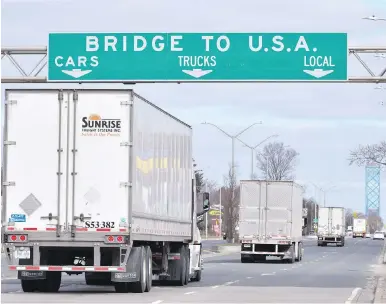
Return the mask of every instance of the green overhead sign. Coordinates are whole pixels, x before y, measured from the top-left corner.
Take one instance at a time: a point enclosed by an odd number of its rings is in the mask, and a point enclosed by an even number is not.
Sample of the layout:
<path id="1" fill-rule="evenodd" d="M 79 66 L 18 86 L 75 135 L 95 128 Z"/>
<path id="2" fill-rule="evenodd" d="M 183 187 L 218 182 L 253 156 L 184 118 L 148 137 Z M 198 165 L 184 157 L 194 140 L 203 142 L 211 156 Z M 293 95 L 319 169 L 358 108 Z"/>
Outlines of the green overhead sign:
<path id="1" fill-rule="evenodd" d="M 102 33 L 53 33 L 49 35 L 48 50 L 48 81 L 101 82 L 117 81 L 128 82 L 243 82 L 266 81 L 347 81 L 347 59 L 348 55 L 347 34 L 343 33 Z"/>

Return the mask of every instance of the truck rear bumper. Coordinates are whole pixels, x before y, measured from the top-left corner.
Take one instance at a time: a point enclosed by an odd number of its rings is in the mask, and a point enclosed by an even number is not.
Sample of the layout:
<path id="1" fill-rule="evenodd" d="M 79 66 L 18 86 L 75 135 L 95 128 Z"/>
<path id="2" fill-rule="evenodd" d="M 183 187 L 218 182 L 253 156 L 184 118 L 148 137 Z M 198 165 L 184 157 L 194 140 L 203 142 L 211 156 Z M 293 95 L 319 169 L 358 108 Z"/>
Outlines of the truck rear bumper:
<path id="1" fill-rule="evenodd" d="M 291 240 L 285 243 L 280 242 L 275 242 L 277 243 L 272 242 L 268 244 L 264 242 L 260 243 L 241 243 L 241 255 L 252 255 L 271 256 L 275 256 L 277 257 L 288 258 L 292 256 L 291 248 L 292 244 Z"/>
<path id="2" fill-rule="evenodd" d="M 45 271 L 68 272 L 125 272 L 127 268 L 116 266 L 87 266 L 81 267 L 83 266 L 75 266 L 71 265 L 65 266 L 56 266 L 52 265 L 42 266 L 27 265 L 23 266 L 15 265 L 8 265 L 8 269 L 12 271 Z"/>
<path id="3" fill-rule="evenodd" d="M 342 236 L 321 236 L 319 237 L 318 238 L 318 243 L 341 243 L 344 239 L 344 237 Z"/>

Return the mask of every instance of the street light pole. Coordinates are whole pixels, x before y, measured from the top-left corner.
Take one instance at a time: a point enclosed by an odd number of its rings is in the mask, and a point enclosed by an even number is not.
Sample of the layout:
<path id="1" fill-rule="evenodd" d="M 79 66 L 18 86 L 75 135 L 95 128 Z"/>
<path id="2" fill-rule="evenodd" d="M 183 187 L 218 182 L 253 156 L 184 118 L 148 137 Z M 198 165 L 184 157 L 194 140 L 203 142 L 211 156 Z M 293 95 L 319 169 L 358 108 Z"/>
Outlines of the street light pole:
<path id="1" fill-rule="evenodd" d="M 238 138 L 239 141 L 246 147 L 250 149 L 251 151 L 251 179 L 253 179 L 254 175 L 254 153 L 256 149 L 257 148 L 262 144 L 268 140 L 272 138 L 280 136 L 278 134 L 274 134 L 266 138 L 262 141 L 256 145 L 255 146 L 251 146 L 247 144 Z"/>
<path id="2" fill-rule="evenodd" d="M 205 231 L 206 239 L 208 239 L 208 212 L 206 212 L 205 215 Z M 208 192 L 208 188 L 207 179 L 205 182 L 205 192 Z"/>
<path id="3" fill-rule="evenodd" d="M 251 124 L 247 127 L 236 134 L 235 135 L 231 135 L 215 124 L 207 122 L 203 122 L 202 124 L 205 124 L 210 125 L 216 128 L 221 132 L 232 140 L 232 149 L 231 168 L 231 174 L 232 182 L 234 181 L 235 173 L 234 174 L 235 162 L 234 156 L 235 152 L 235 139 L 238 139 L 239 136 L 254 126 L 258 124 L 262 124 L 262 121 Z M 232 186 L 231 192 L 231 196 L 232 202 L 234 199 L 234 189 Z M 228 224 L 228 228 L 229 230 L 229 226 Z"/>
<path id="4" fill-rule="evenodd" d="M 326 207 L 326 193 L 330 190 L 336 187 L 335 185 L 332 186 L 326 189 L 321 189 L 321 190 L 323 193 L 323 197 L 324 207 Z"/>

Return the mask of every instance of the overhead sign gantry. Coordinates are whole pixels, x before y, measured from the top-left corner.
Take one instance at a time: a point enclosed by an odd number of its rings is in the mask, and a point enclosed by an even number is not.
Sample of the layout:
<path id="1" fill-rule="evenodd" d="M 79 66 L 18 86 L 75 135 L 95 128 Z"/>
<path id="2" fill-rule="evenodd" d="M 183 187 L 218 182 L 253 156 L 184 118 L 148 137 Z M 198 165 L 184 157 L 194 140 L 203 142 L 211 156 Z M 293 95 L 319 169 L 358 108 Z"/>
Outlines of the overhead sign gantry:
<path id="1" fill-rule="evenodd" d="M 376 75 L 358 54 L 363 53 L 386 54 L 386 47 L 347 47 L 347 34 L 342 33 L 192 33 L 58 33 L 49 35 L 48 47 L 1 48 L 2 58 L 8 58 L 21 75 L 20 77 L 2 76 L 2 83 L 48 82 L 75 83 L 99 82 L 130 83 L 176 83 L 193 82 L 197 83 L 228 82 L 317 82 L 381 83 L 386 81 L 386 66 Z M 357 76 L 348 75 L 348 55 L 355 56 L 369 75 Z M 17 61 L 16 56 L 38 56 L 42 56 L 31 73 L 27 73 Z M 48 69 L 47 76 L 40 76 L 46 65 Z"/>

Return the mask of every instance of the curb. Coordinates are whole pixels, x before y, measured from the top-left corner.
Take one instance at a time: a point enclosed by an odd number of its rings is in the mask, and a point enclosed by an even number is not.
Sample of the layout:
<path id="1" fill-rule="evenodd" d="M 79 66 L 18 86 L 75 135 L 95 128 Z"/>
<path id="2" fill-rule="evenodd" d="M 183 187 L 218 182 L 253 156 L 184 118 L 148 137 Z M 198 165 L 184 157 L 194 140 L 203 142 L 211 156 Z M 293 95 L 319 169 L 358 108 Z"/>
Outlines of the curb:
<path id="1" fill-rule="evenodd" d="M 373 303 L 382 303 L 383 295 L 386 284 L 385 279 L 384 277 L 378 277 L 377 280 L 375 288 L 374 300 Z M 380 259 L 379 264 L 382 265 L 386 264 L 386 242 L 385 242 L 383 247 Z"/>

